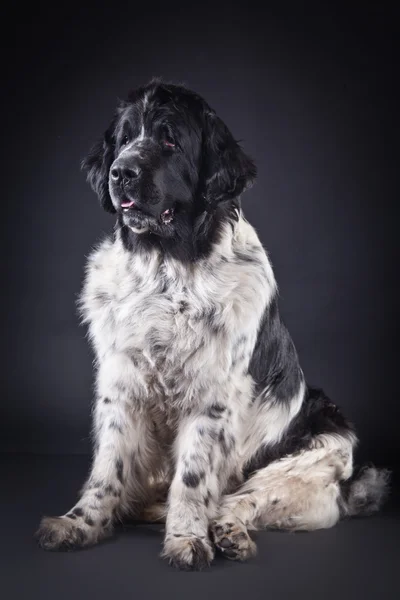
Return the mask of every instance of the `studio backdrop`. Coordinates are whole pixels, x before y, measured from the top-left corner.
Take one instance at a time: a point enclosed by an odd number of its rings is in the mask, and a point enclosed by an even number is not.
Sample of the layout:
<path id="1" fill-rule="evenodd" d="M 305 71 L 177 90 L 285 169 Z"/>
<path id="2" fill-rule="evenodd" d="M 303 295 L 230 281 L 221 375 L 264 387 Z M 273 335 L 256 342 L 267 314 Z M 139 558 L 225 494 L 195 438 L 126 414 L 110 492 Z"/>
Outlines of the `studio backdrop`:
<path id="1" fill-rule="evenodd" d="M 396 205 L 398 198 L 398 107 L 394 89 L 397 81 L 392 16 L 380 11 L 349 14 L 288 12 L 284 15 L 240 8 L 212 9 L 144 6 L 142 2 L 123 15 L 112 6 L 96 11 L 87 8 L 27 9 L 19 19 L 19 39 L 5 43 L 9 58 L 4 71 L 3 115 L 2 226 L 2 382 L 0 450 L 12 452 L 90 453 L 90 418 L 93 357 L 78 318 L 76 303 L 87 253 L 103 236 L 113 230 L 113 216 L 103 213 L 80 170 L 80 162 L 109 123 L 118 99 L 154 76 L 185 84 L 206 98 L 257 163 L 259 174 L 256 185 L 242 197 L 244 214 L 255 227 L 272 260 L 280 290 L 281 313 L 294 339 L 308 383 L 322 387 L 356 424 L 361 441 L 357 461 L 372 460 L 378 464 L 393 464 L 399 452 L 398 424 L 394 418 L 398 400 L 398 224 Z"/>

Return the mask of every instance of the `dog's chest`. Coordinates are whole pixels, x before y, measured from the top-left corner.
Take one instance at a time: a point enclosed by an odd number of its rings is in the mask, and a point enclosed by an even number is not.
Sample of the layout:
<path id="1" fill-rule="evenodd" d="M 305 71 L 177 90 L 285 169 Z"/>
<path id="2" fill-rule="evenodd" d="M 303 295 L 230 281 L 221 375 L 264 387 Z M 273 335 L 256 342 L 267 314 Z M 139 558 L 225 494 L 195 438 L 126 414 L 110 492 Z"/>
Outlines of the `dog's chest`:
<path id="1" fill-rule="evenodd" d="M 91 267 L 84 293 L 84 302 L 95 347 L 100 358 L 111 352 L 127 354 L 146 377 L 149 384 L 165 395 L 178 395 L 188 388 L 187 382 L 195 377 L 198 384 L 202 385 L 198 378 L 212 377 L 213 373 L 221 373 L 227 370 L 228 355 L 222 349 L 228 331 L 222 315 L 226 314 L 227 291 L 217 277 L 194 272 L 175 270 L 171 264 L 165 263 L 155 256 L 149 256 L 142 259 L 110 251 Z"/>
<path id="2" fill-rule="evenodd" d="M 232 381 L 232 371 L 244 373 L 253 350 L 261 317 L 274 289 L 274 282 L 269 262 L 252 229 L 241 223 L 242 235 L 234 247 L 226 232 L 226 246 L 216 249 L 214 253 L 199 263 L 186 265 L 161 257 L 158 253 L 133 254 L 125 249 L 119 241 L 106 241 L 90 257 L 82 297 L 82 310 L 99 362 L 115 354 L 130 358 L 129 367 L 137 370 L 138 380 L 144 391 L 143 398 L 160 398 L 163 407 L 175 407 L 190 406 L 200 398 L 205 402 L 210 400 L 216 388 L 228 389 L 228 381 Z"/>
<path id="3" fill-rule="evenodd" d="M 196 311 L 189 299 L 187 289 L 150 274 L 138 283 L 132 285 L 132 290 L 126 295 L 122 297 L 114 297 L 110 302 L 108 309 L 110 313 L 110 332 L 117 351 L 133 353 L 137 352 L 147 360 L 149 365 L 161 364 L 167 358 L 174 362 L 175 357 L 184 353 L 189 337 L 192 339 L 190 324 Z M 188 347 L 193 347 L 193 339 Z"/>

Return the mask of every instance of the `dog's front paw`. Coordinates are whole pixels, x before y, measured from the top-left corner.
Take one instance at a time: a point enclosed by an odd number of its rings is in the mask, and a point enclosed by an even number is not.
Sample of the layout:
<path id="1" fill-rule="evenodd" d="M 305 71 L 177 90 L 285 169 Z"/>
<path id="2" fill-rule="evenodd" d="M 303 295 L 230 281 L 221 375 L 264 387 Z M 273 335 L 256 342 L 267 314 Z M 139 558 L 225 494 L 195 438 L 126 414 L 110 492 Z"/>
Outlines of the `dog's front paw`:
<path id="1" fill-rule="evenodd" d="M 175 567 L 182 570 L 201 570 L 209 566 L 214 557 L 214 550 L 212 545 L 207 537 L 198 537 L 187 535 L 173 534 L 169 534 L 165 541 L 162 556 L 169 560 L 170 564 Z"/>
<path id="2" fill-rule="evenodd" d="M 80 513 L 77 517 L 78 509 L 63 517 L 44 517 L 41 522 L 38 530 L 35 535 L 38 545 L 45 550 L 58 551 L 70 551 L 94 544 L 100 540 L 109 536 L 112 532 L 112 524 L 111 519 L 105 518 L 97 521 Z"/>
<path id="3" fill-rule="evenodd" d="M 87 545 L 89 542 L 88 536 L 83 527 L 71 520 L 65 517 L 44 517 L 41 522 L 38 530 L 35 535 L 38 545 L 45 550 L 73 550 Z"/>

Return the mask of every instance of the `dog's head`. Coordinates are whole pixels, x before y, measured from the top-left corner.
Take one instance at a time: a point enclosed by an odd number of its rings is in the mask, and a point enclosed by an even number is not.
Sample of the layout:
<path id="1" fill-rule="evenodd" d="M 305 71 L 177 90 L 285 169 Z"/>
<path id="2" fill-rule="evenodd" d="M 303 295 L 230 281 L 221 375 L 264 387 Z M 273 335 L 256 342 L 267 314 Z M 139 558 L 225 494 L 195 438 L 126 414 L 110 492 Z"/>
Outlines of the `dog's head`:
<path id="1" fill-rule="evenodd" d="M 102 138 L 92 149 L 82 165 L 87 171 L 90 184 L 97 194 L 104 209 L 118 215 L 119 223 L 136 235 L 162 240 L 173 239 L 177 241 L 198 229 L 199 220 L 203 222 L 217 213 L 232 214 L 232 208 L 237 207 L 240 194 L 252 184 L 256 175 L 256 167 L 250 158 L 245 154 L 224 123 L 201 97 L 181 86 L 153 81 L 148 85 L 133 92 L 120 104 L 109 127 Z M 223 205 L 224 211 L 217 211 Z"/>

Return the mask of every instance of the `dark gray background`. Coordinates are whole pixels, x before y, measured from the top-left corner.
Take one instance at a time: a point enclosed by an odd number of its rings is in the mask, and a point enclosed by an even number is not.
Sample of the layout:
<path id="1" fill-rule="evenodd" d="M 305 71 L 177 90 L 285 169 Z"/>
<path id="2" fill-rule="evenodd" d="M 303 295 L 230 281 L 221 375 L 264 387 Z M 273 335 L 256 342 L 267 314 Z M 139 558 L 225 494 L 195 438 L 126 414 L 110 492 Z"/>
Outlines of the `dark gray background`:
<path id="1" fill-rule="evenodd" d="M 130 4 L 130 12 L 113 5 L 100 9 L 86 8 L 26 9 L 7 24 L 17 28 L 8 48 L 3 101 L 3 150 L 7 147 L 6 166 L 2 173 L 3 191 L 2 288 L 4 345 L 0 444 L 2 450 L 53 453 L 86 453 L 89 449 L 89 414 L 92 391 L 91 357 L 83 327 L 79 327 L 75 302 L 81 283 L 85 256 L 104 232 L 112 230 L 113 218 L 101 211 L 80 170 L 80 160 L 110 121 L 117 99 L 155 75 L 189 84 L 209 101 L 258 163 L 259 177 L 256 186 L 242 198 L 245 215 L 256 227 L 274 265 L 281 293 L 281 310 L 294 339 L 307 379 L 324 388 L 356 424 L 361 438 L 360 457 L 391 464 L 400 447 L 394 413 L 397 406 L 398 262 L 398 105 L 394 91 L 398 76 L 395 52 L 395 15 L 381 9 L 350 12 L 247 11 L 243 8 L 183 10 L 180 6 Z"/>
<path id="2" fill-rule="evenodd" d="M 47 554 L 37 548 L 32 537 L 42 514 L 62 514 L 72 506 L 88 470 L 92 357 L 74 306 L 82 280 L 85 256 L 104 233 L 112 230 L 113 218 L 102 212 L 79 169 L 80 161 L 111 118 L 117 98 L 156 75 L 188 84 L 208 100 L 259 164 L 259 183 L 242 198 L 246 216 L 255 225 L 271 257 L 280 287 L 281 309 L 296 344 L 309 382 L 323 387 L 357 425 L 362 444 L 356 460 L 394 466 L 399 458 L 398 416 L 398 273 L 399 127 L 397 87 L 398 71 L 397 44 L 399 16 L 381 4 L 371 12 L 363 5 L 342 10 L 320 8 L 255 9 L 248 3 L 224 9 L 218 4 L 131 3 L 128 10 L 119 2 L 108 2 L 105 7 L 18 5 L 2 17 L 2 165 L 1 270 L 2 362 L 0 436 L 0 453 L 0 595 L 8 600 L 150 598 L 303 599 L 398 598 L 399 523 L 395 492 L 380 516 L 341 523 L 333 529 L 302 536 L 261 531 L 258 535 L 259 556 L 243 566 L 219 559 L 205 573 L 176 573 L 159 558 L 162 539 L 160 527 L 130 526 L 96 548 L 72 554 Z"/>

